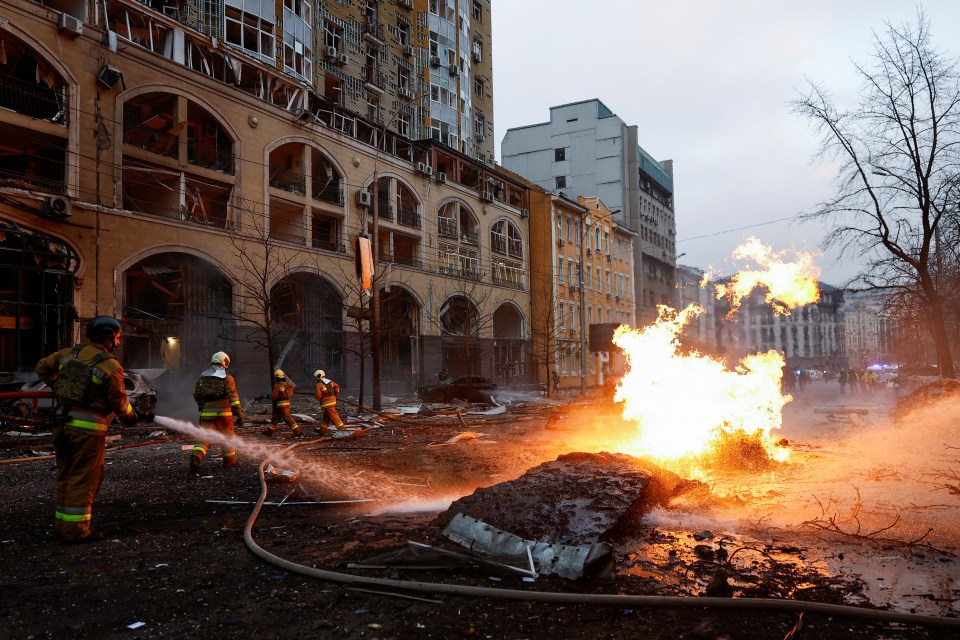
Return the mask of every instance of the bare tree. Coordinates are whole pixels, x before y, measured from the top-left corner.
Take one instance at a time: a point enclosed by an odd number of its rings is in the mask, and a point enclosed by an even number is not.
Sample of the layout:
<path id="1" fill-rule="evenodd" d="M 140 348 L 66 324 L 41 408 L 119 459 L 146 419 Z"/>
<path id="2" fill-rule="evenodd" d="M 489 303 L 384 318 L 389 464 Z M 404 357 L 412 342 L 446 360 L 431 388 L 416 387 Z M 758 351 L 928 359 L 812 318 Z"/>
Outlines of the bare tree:
<path id="1" fill-rule="evenodd" d="M 887 22 L 884 33 L 874 33 L 874 53 L 871 65 L 855 67 L 864 83 L 858 106 L 841 110 L 825 89 L 811 82 L 808 93 L 791 103 L 794 110 L 811 121 L 823 138 L 819 156 L 839 160 L 837 193 L 804 217 L 831 220 L 836 231 L 828 236 L 824 246 L 840 246 L 845 250 L 858 250 L 868 257 L 868 265 L 853 285 L 864 290 L 892 289 L 905 305 L 911 302 L 921 307 L 936 350 L 939 372 L 945 377 L 956 377 L 946 320 L 946 304 L 956 296 L 958 279 L 945 277 L 947 264 L 957 265 L 957 245 L 945 246 L 942 237 L 948 228 L 956 228 L 960 150 L 960 86 L 956 61 L 934 49 L 927 16 L 920 10 L 916 23 L 897 27 Z"/>
<path id="2" fill-rule="evenodd" d="M 237 322 L 236 333 L 231 336 L 225 335 L 225 328 L 221 332 L 223 336 L 252 345 L 254 349 L 266 355 L 268 372 L 272 372 L 280 354 L 278 339 L 279 328 L 275 313 L 280 292 L 272 285 L 285 276 L 306 265 L 308 260 L 304 253 L 286 251 L 270 237 L 262 217 L 254 216 L 242 233 L 234 233 L 230 235 L 240 285 L 237 289 L 235 311 L 231 314 Z"/>
<path id="3" fill-rule="evenodd" d="M 483 284 L 483 274 L 476 263 L 462 260 L 445 266 L 444 271 L 447 275 L 445 288 L 441 296 L 442 304 L 435 315 L 431 315 L 430 320 L 438 329 L 441 335 L 456 338 L 466 367 L 466 375 L 475 375 L 474 362 L 490 356 L 489 350 L 485 349 L 481 337 L 493 326 L 493 313 L 487 311 L 492 301 L 493 289 L 488 285 Z"/>
<path id="4" fill-rule="evenodd" d="M 533 361 L 537 369 L 537 380 L 543 379 L 546 383 L 547 395 L 551 395 L 553 391 L 551 375 L 558 363 L 557 355 L 559 346 L 560 329 L 556 321 L 556 315 L 557 302 L 551 295 L 538 303 L 533 311 L 533 316 L 539 321 L 536 329 L 532 334 Z M 539 376 L 542 371 L 545 377 Z"/>

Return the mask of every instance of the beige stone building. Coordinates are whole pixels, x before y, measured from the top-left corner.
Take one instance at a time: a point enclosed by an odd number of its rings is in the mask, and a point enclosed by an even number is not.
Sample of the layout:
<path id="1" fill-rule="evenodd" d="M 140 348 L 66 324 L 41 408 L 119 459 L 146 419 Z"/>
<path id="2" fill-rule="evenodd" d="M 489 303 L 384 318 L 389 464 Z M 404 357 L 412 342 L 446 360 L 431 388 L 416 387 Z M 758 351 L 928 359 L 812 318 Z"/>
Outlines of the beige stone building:
<path id="1" fill-rule="evenodd" d="M 0 0 L 0 329 L 0 371 L 30 371 L 40 356 L 78 339 L 84 320 L 101 313 L 117 316 L 125 325 L 123 360 L 128 368 L 168 370 L 161 379 L 192 379 L 216 349 L 231 352 L 243 395 L 261 393 L 272 365 L 279 363 L 297 383 L 309 385 L 312 370 L 323 367 L 350 391 L 359 387 L 362 368 L 369 379 L 368 295 L 358 288 L 353 245 L 361 235 L 375 238 L 381 308 L 381 355 L 384 393 L 408 391 L 446 367 L 452 375 L 475 373 L 515 383 L 530 380 L 529 191 L 524 184 L 477 158 L 488 147 L 430 139 L 427 99 L 402 101 L 401 69 L 408 63 L 426 81 L 431 50 L 421 47 L 434 3 L 368 2 L 378 12 L 347 16 L 342 2 L 263 4 L 260 18 L 225 3 L 54 0 L 45 4 L 24 0 Z M 379 112 L 366 111 L 358 105 L 377 90 L 345 81 L 354 62 L 321 55 L 322 29 L 332 14 L 344 26 L 339 51 L 373 50 L 382 87 Z M 415 52 L 408 56 L 394 31 L 406 15 Z M 489 30 L 489 1 L 477 4 Z M 490 65 L 488 39 L 479 64 Z M 335 79 L 348 87 L 334 100 Z M 400 126 L 405 113 L 412 127 L 405 136 Z"/>
<path id="2" fill-rule="evenodd" d="M 631 279 L 633 272 L 633 234 L 614 219 L 610 210 L 596 197 L 570 200 L 558 193 L 547 191 L 531 183 L 530 235 L 532 263 L 533 348 L 539 379 L 545 384 L 556 371 L 561 389 L 579 389 L 603 384 L 605 376 L 622 371 L 623 361 L 609 351 L 590 351 L 590 325 L 611 324 L 635 325 L 635 308 Z"/>

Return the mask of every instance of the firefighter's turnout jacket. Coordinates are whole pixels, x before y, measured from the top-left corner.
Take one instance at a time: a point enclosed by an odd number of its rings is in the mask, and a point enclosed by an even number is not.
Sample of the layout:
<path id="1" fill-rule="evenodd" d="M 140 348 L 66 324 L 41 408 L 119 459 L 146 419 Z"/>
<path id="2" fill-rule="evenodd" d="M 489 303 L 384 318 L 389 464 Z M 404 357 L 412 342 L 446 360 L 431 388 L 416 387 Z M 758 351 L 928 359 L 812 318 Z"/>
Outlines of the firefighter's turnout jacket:
<path id="1" fill-rule="evenodd" d="M 234 432 L 234 416 L 243 421 L 243 412 L 234 378 L 223 367 L 213 366 L 202 373 L 195 388 L 194 397 L 199 406 L 201 427 L 209 428 L 224 435 L 232 436 Z M 191 468 L 195 472 L 206 455 L 212 442 L 198 442 L 192 449 Z M 236 452 L 229 445 L 221 445 L 224 468 L 236 466 Z"/>
<path id="2" fill-rule="evenodd" d="M 300 435 L 302 431 L 290 412 L 290 400 L 293 396 L 296 388 L 294 384 L 286 380 L 276 382 L 273 386 L 271 392 L 272 406 L 271 425 L 266 429 L 265 433 L 269 435 L 274 433 L 278 424 L 282 420 L 289 426 L 295 435 Z"/>
<path id="3" fill-rule="evenodd" d="M 219 417 L 234 416 L 242 420 L 243 413 L 234 378 L 222 368 L 214 366 L 206 370 L 202 373 L 198 382 L 198 387 L 207 386 L 218 389 L 214 396 L 195 396 L 199 406 L 201 421 L 212 421 Z"/>
<path id="4" fill-rule="evenodd" d="M 320 402 L 323 413 L 323 424 L 329 424 L 339 430 L 345 426 L 336 410 L 337 400 L 337 395 L 340 391 L 339 385 L 328 378 L 318 378 L 315 393 L 315 397 Z"/>
<path id="5" fill-rule="evenodd" d="M 287 381 L 281 381 L 274 384 L 272 388 L 271 397 L 274 408 L 286 407 L 290 407 L 290 400 L 293 396 L 295 392 L 295 385 Z"/>
<path id="6" fill-rule="evenodd" d="M 111 356 L 97 363 L 93 368 L 90 383 L 90 401 L 80 404 L 63 406 L 65 417 L 63 426 L 70 429 L 79 430 L 92 435 L 106 436 L 109 426 L 115 414 L 123 420 L 133 420 L 135 413 L 128 400 L 124 384 L 123 369 L 118 360 Z M 36 367 L 36 372 L 44 382 L 52 385 L 56 380 L 63 365 L 73 357 L 74 348 L 65 348 L 40 360 Z M 101 345 L 94 343 L 83 346 L 76 354 L 76 358 L 88 363 L 107 350 Z"/>
<path id="7" fill-rule="evenodd" d="M 55 497 L 55 532 L 59 539 L 66 542 L 72 542 L 95 539 L 92 535 L 92 506 L 103 480 L 105 461 L 105 437 L 114 415 L 118 415 L 126 423 L 133 422 L 136 415 L 128 400 L 124 385 L 123 368 L 113 356 L 104 358 L 106 351 L 101 344 L 89 344 L 83 347 L 66 348 L 39 360 L 35 370 L 44 382 L 52 385 L 58 378 L 64 365 L 73 358 L 92 364 L 93 359 L 103 358 L 92 366 L 86 392 L 87 399 L 83 403 L 69 404 L 61 403 L 63 421 L 52 428 L 56 460 Z"/>

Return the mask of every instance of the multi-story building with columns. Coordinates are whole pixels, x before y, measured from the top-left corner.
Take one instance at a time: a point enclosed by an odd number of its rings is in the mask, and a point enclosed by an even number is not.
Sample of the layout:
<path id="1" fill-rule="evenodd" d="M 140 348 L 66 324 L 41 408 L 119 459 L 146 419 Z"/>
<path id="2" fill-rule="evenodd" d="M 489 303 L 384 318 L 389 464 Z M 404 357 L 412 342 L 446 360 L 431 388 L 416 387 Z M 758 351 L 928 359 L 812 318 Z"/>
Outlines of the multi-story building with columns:
<path id="1" fill-rule="evenodd" d="M 324 368 L 351 390 L 359 387 L 361 363 L 369 353 L 366 323 L 369 296 L 358 288 L 353 243 L 364 235 L 375 240 L 381 308 L 383 381 L 386 393 L 410 390 L 445 366 L 452 375 L 475 373 L 501 378 L 508 369 L 514 382 L 528 379 L 530 319 L 528 233 L 529 192 L 526 185 L 457 147 L 400 133 L 396 118 L 377 117 L 316 92 L 332 76 L 304 46 L 317 42 L 321 18 L 333 3 L 285 3 L 272 21 L 235 11 L 236 3 L 85 2 L 0 0 L 0 371 L 30 371 L 40 356 L 79 339 L 84 321 L 97 314 L 115 315 L 125 324 L 123 361 L 130 368 L 167 369 L 166 378 L 192 378 L 215 350 L 231 352 L 243 394 L 260 393 L 272 366 L 279 362 L 297 382 L 309 383 L 312 369 Z M 386 88 L 399 93 L 399 62 L 383 52 L 397 45 L 386 37 L 377 53 Z M 346 21 L 349 42 L 377 44 Z M 428 22 L 426 4 L 409 12 L 411 25 Z M 270 335 L 272 358 L 261 351 Z M 482 2 L 483 17 L 489 25 L 489 3 Z M 415 119 L 422 112 L 396 107 Z"/>

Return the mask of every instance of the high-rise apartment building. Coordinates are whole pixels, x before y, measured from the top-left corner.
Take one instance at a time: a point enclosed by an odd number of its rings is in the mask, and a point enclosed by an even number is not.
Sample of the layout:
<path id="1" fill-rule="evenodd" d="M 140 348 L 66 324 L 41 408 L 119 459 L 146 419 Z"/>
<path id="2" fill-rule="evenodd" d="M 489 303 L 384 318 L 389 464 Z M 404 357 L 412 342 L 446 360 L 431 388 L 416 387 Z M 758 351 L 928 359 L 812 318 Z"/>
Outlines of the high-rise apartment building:
<path id="1" fill-rule="evenodd" d="M 546 189 L 563 193 L 569 197 L 599 197 L 614 213 L 618 221 L 636 234 L 634 242 L 635 295 L 638 322 L 647 323 L 656 317 L 658 303 L 675 303 L 674 278 L 676 250 L 673 172 L 672 160 L 657 161 L 638 145 L 638 126 L 627 124 L 597 98 L 586 101 L 551 107 L 549 122 L 509 129 L 503 140 L 501 152 L 503 165 Z"/>

